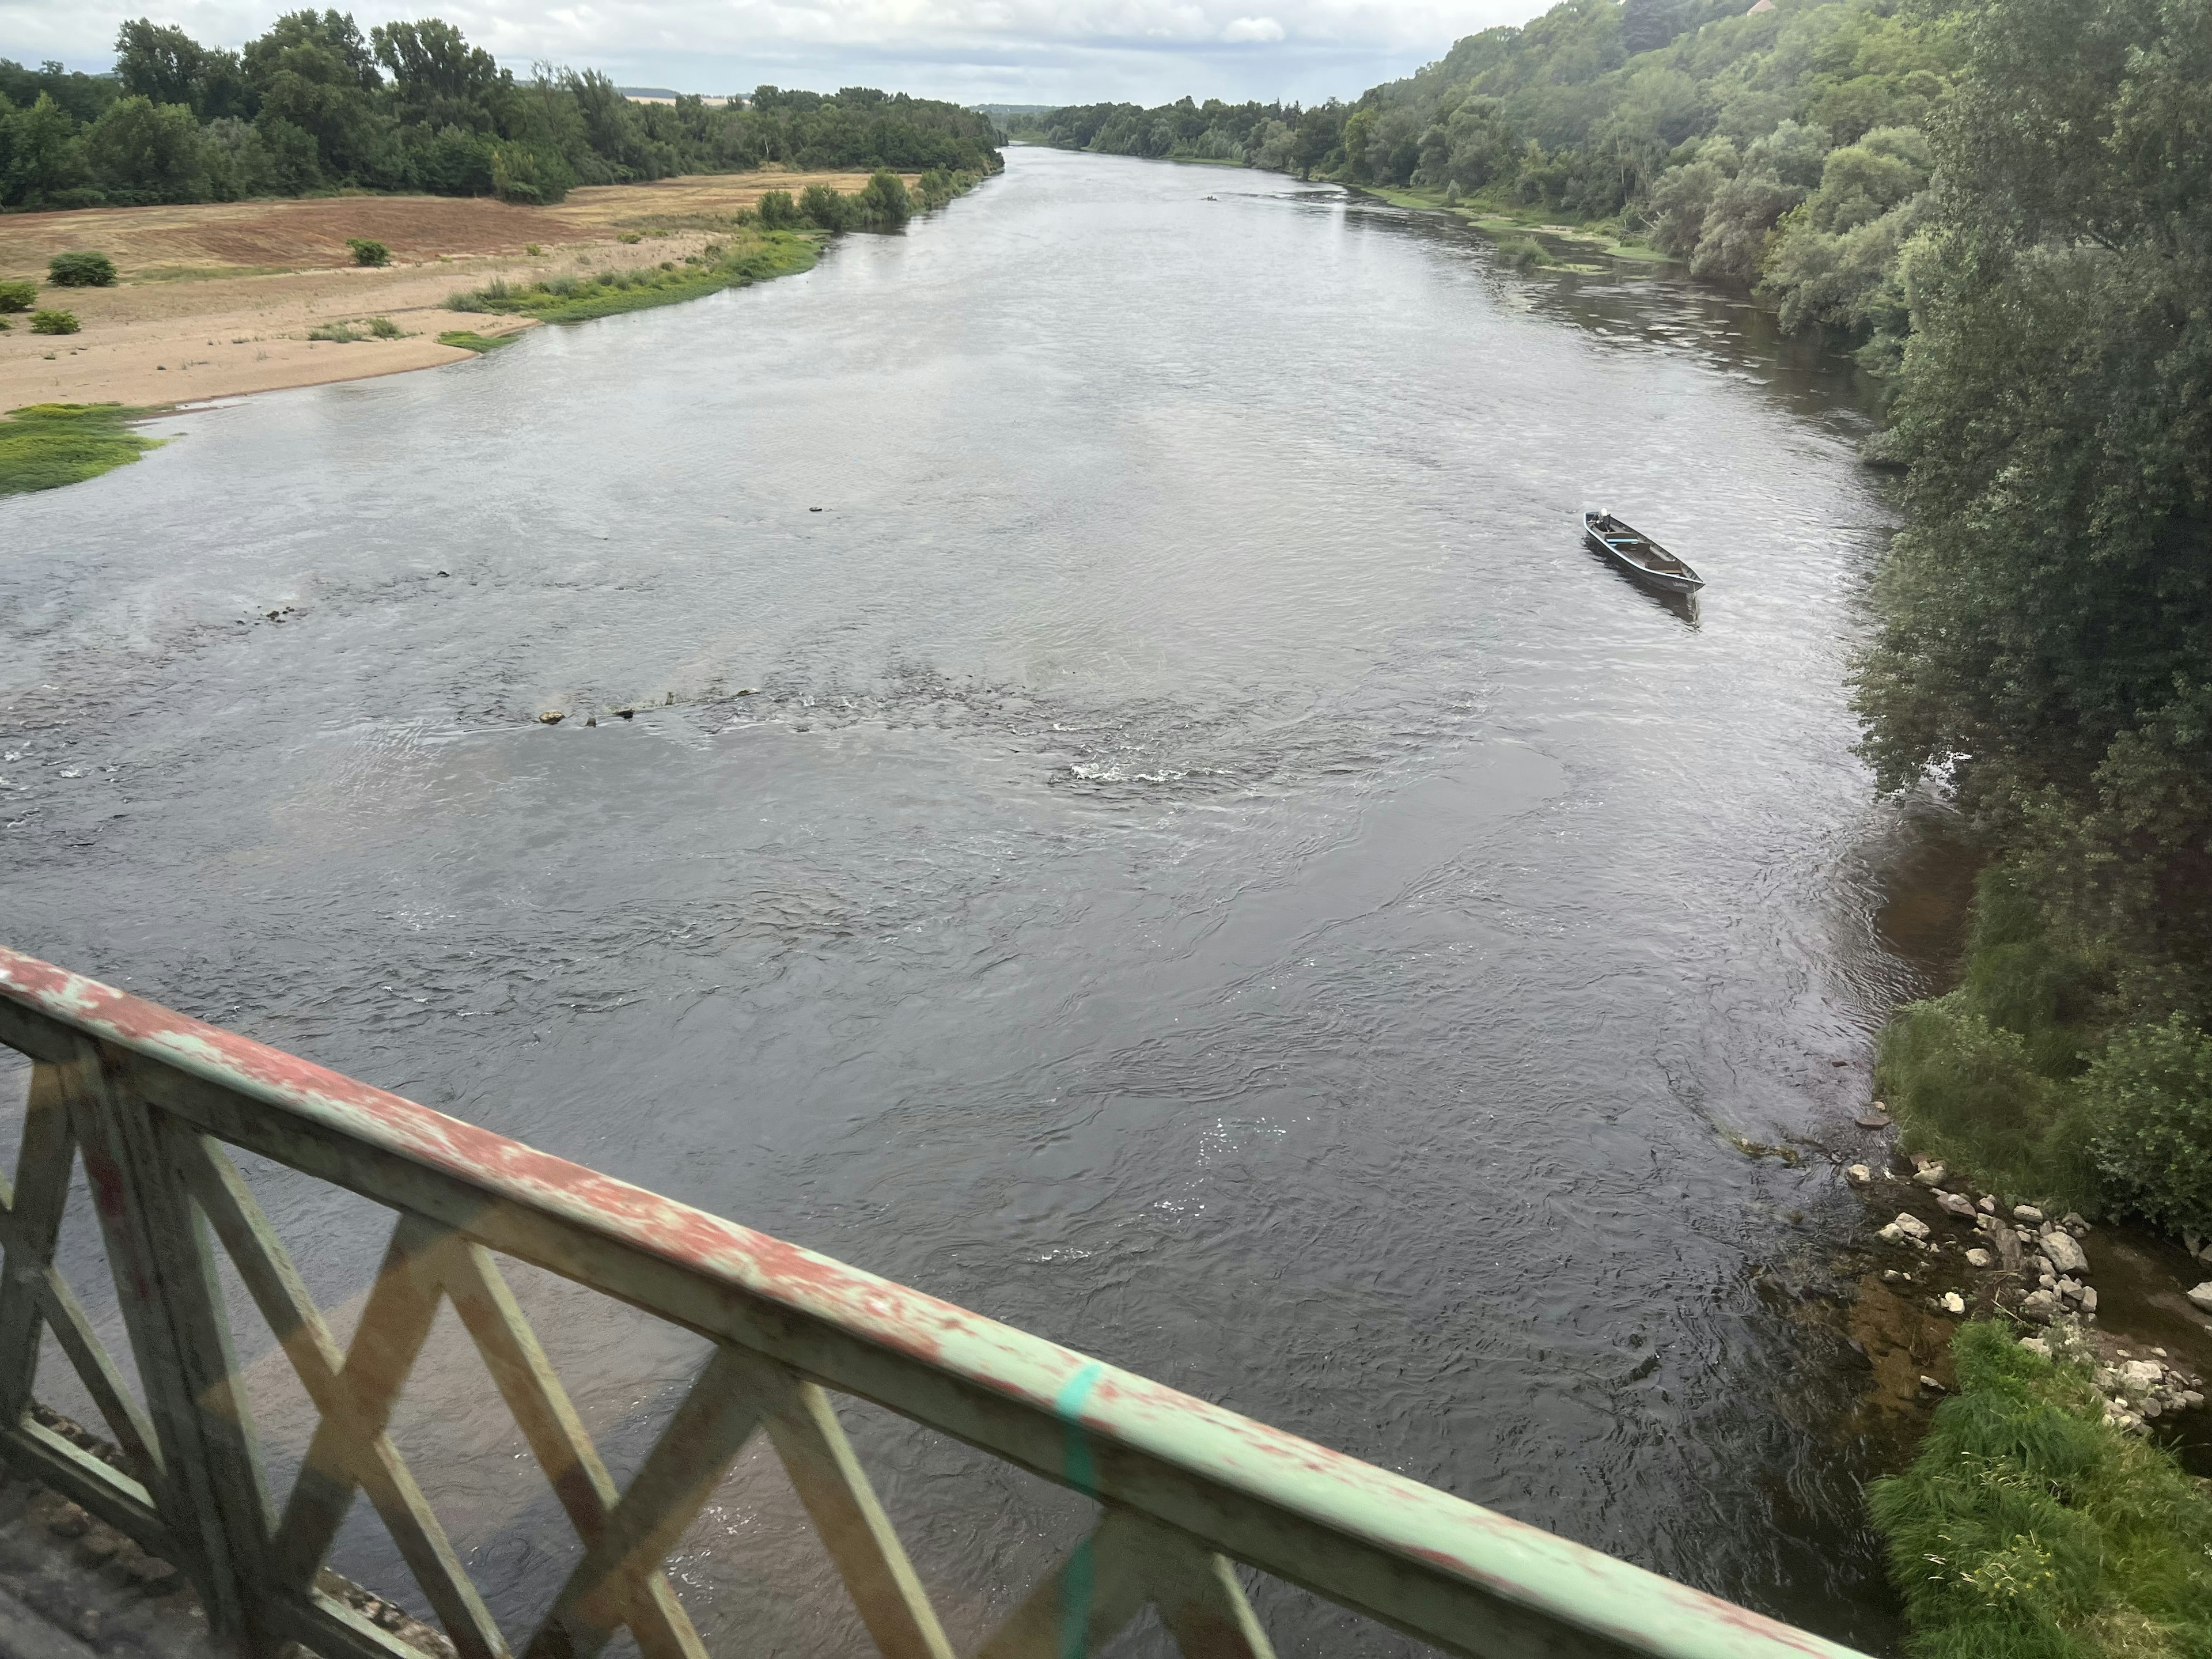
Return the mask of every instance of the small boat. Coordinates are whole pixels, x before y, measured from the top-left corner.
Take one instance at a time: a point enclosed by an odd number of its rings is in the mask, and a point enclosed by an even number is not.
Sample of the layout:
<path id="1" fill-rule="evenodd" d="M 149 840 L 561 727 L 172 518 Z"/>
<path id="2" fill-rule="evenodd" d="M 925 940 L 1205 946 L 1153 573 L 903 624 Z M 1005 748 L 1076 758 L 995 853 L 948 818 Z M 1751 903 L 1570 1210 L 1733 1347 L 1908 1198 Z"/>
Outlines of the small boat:
<path id="1" fill-rule="evenodd" d="M 1675 592 L 1692 592 L 1703 586 L 1703 580 L 1690 566 L 1640 532 L 1609 514 L 1593 511 L 1583 514 L 1585 537 L 1594 549 L 1653 585 Z"/>

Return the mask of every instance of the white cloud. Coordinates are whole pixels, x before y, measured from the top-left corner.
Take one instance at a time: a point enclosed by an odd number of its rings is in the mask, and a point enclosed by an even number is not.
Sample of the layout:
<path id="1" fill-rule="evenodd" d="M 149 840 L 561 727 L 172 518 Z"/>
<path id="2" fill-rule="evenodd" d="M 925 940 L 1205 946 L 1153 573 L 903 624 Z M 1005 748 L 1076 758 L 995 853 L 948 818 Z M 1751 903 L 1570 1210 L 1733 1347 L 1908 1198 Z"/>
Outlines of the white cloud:
<path id="1" fill-rule="evenodd" d="M 748 89 L 762 82 L 829 88 L 856 82 L 969 101 L 1066 102 L 1125 98 L 1151 103 L 1180 97 L 1345 98 L 1440 56 L 1457 37 L 1498 23 L 1521 21 L 1544 8 L 1540 0 L 1287 0 L 1255 17 L 1233 0 L 356 0 L 349 7 L 363 27 L 393 18 L 442 15 L 519 72 L 538 59 L 604 69 L 621 82 L 712 93 Z M 236 46 L 304 0 L 0 0 L 0 56 L 30 63 L 57 58 L 76 68 L 105 69 L 120 22 L 146 14 L 210 43 Z"/>
<path id="2" fill-rule="evenodd" d="M 1219 39 L 1225 43 L 1268 43 L 1282 41 L 1286 36 L 1282 25 L 1272 17 L 1239 17 L 1229 23 L 1221 32 Z"/>

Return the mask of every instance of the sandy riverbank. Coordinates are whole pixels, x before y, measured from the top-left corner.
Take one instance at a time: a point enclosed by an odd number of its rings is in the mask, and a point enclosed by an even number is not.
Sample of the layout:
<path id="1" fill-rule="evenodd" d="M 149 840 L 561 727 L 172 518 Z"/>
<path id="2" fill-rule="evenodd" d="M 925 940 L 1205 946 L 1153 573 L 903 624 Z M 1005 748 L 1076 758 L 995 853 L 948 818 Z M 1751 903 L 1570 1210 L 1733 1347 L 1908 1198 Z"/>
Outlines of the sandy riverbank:
<path id="1" fill-rule="evenodd" d="M 108 289 L 40 289 L 40 304 L 73 310 L 83 325 L 76 336 L 34 336 L 21 314 L 0 337 L 0 410 L 42 402 L 111 402 L 153 406 L 399 372 L 461 360 L 471 353 L 437 343 L 440 332 L 463 328 L 493 334 L 534 325 L 526 320 L 449 311 L 446 300 L 499 276 L 526 281 L 567 272 L 659 263 L 696 252 L 769 189 L 798 191 L 816 182 L 851 192 L 866 184 L 865 174 L 771 173 L 700 177 L 578 190 L 556 208 L 521 208 L 488 199 L 377 196 L 15 215 L 0 217 L 0 277 L 43 277 L 46 261 L 58 252 L 87 248 L 109 253 L 122 279 Z M 381 316 L 398 327 L 399 337 L 341 343 L 308 339 L 309 331 Z M 356 236 L 386 242 L 393 263 L 381 270 L 353 267 L 345 243 Z"/>

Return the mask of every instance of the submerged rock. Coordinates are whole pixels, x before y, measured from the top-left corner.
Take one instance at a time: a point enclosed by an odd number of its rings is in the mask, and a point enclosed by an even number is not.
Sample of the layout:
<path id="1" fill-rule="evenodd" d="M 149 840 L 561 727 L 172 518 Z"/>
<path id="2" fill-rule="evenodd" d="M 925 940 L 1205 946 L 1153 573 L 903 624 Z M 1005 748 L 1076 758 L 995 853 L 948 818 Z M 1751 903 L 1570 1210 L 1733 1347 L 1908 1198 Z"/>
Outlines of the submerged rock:
<path id="1" fill-rule="evenodd" d="M 1850 1165 L 1845 1171 L 1847 1179 L 1855 1186 L 1865 1186 L 1870 1184 L 1873 1177 L 1869 1167 L 1862 1164 Z"/>

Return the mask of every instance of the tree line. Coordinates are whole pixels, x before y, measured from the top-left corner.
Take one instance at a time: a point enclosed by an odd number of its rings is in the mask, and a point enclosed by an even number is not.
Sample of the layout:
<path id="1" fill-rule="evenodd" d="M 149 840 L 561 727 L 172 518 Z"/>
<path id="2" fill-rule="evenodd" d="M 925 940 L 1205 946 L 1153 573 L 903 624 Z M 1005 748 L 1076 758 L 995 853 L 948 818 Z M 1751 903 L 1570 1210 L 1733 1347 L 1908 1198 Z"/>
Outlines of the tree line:
<path id="1" fill-rule="evenodd" d="M 806 169 L 994 173 L 1001 165 L 989 118 L 950 104 L 854 87 L 828 94 L 762 86 L 747 102 L 713 107 L 690 95 L 665 105 L 630 101 L 601 73 L 543 66 L 521 81 L 441 19 L 379 24 L 364 34 L 351 15 L 334 10 L 287 13 L 238 52 L 201 45 L 180 29 L 137 19 L 118 29 L 113 71 L 102 76 L 0 61 L 0 207 L 26 210 L 241 199 L 356 188 L 557 203 L 571 187 L 785 164 Z"/>

